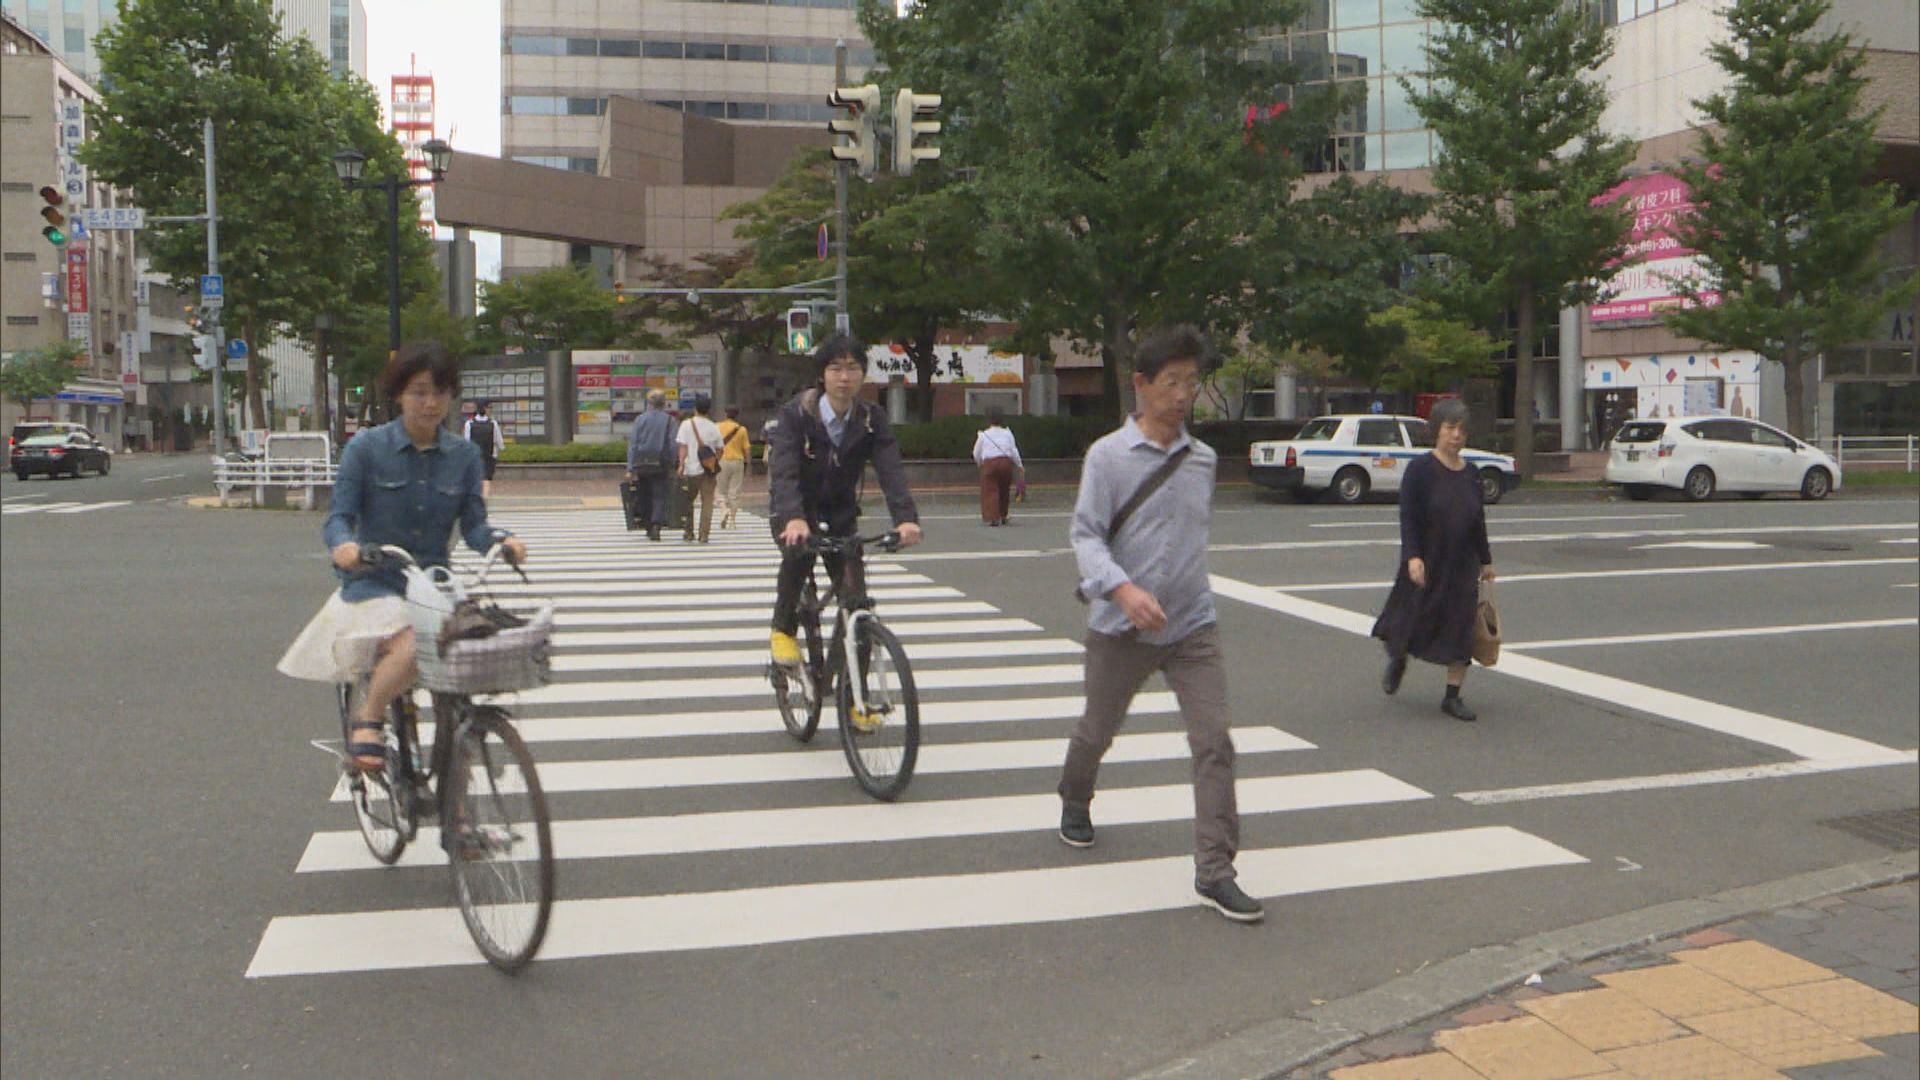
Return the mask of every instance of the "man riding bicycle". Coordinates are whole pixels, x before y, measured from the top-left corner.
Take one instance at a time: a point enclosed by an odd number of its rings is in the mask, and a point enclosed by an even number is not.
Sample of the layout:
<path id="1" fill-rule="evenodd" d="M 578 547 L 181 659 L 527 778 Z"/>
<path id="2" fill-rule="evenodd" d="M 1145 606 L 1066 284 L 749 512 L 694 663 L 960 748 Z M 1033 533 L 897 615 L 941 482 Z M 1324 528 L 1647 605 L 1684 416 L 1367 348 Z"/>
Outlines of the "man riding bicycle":
<path id="1" fill-rule="evenodd" d="M 795 635 L 801 590 L 813 568 L 815 555 L 806 545 L 817 527 L 833 538 L 857 536 L 858 502 L 864 469 L 870 461 L 878 476 L 893 524 L 903 547 L 917 544 L 923 538 L 897 442 L 884 409 L 858 397 L 866 375 L 866 347 L 848 335 L 833 335 L 814 352 L 820 384 L 796 396 L 779 410 L 771 435 L 770 525 L 783 550 L 770 642 L 773 663 L 796 668 L 803 660 Z M 844 555 L 829 552 L 825 564 L 844 602 L 865 596 L 864 567 L 857 551 Z"/>
<path id="2" fill-rule="evenodd" d="M 386 748 L 381 735 L 389 705 L 412 687 L 416 678 L 414 638 L 403 600 L 405 584 L 397 567 L 368 572 L 361 567 L 361 546 L 388 544 L 404 548 L 421 567 L 449 565 L 449 538 L 456 525 L 469 546 L 480 553 L 501 542 L 515 564 L 526 559 L 525 543 L 488 523 L 483 491 L 484 464 L 476 445 L 442 426 L 459 383 L 459 364 L 439 342 L 412 343 L 399 350 L 380 377 L 381 390 L 400 406 L 400 418 L 357 435 L 342 454 L 323 536 L 342 584 L 284 654 L 277 668 L 289 676 L 338 683 L 352 680 L 372 662 L 369 686 L 348 736 L 346 751 L 355 768 L 370 772 L 384 767 Z"/>

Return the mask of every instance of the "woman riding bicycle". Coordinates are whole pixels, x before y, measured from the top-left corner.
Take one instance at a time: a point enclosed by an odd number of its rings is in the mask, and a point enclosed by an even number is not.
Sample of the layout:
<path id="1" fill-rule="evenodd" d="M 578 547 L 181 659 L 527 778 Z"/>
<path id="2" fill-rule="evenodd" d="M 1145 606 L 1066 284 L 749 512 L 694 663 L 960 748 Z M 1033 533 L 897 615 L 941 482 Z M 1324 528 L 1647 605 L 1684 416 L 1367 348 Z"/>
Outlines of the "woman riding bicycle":
<path id="1" fill-rule="evenodd" d="M 527 557 L 524 542 L 489 524 L 483 494 L 484 463 L 474 444 L 442 426 L 459 385 L 459 364 L 439 342 L 411 342 L 398 351 L 379 379 L 382 391 L 400 406 L 400 418 L 357 435 L 342 453 L 323 536 L 341 585 L 283 655 L 277 669 L 292 677 L 339 683 L 372 669 L 368 688 L 348 736 L 346 751 L 354 767 L 370 772 L 384 767 L 386 747 L 381 735 L 389 705 L 412 687 L 416 677 L 414 640 L 403 597 L 406 586 L 397 567 L 368 572 L 361 567 L 360 546 L 386 544 L 404 548 L 420 566 L 446 566 L 450 558 L 450 537 L 456 525 L 469 546 L 480 553 L 501 542 L 515 564 Z"/>

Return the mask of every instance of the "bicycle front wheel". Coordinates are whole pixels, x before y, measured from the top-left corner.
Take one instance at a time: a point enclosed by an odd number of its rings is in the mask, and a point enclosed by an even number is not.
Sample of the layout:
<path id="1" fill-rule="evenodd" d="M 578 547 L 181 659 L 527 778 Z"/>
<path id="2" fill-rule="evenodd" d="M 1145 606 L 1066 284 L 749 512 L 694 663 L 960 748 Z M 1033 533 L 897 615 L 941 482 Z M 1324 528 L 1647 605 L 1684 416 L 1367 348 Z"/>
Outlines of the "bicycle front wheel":
<path id="1" fill-rule="evenodd" d="M 343 768 L 358 827 L 372 855 L 382 864 L 391 865 L 397 861 L 415 832 L 410 809 L 395 792 L 393 782 L 395 764 L 390 758 L 385 769 L 378 772 L 364 772 L 350 765 Z M 351 723 L 360 713 L 368 687 L 368 676 L 362 675 L 352 682 L 339 686 L 339 708 L 343 740 L 352 741 Z"/>
<path id="2" fill-rule="evenodd" d="M 869 795 L 884 802 L 896 799 L 906 789 L 916 765 L 920 734 L 917 693 L 906 654 L 895 635 L 875 619 L 864 618 L 855 622 L 855 651 L 859 672 L 848 672 L 838 681 L 837 706 L 842 745 L 857 783 Z M 861 716 L 851 682 L 857 676 L 865 686 L 866 710 Z"/>
<path id="3" fill-rule="evenodd" d="M 532 756 L 502 709 L 475 708 L 470 722 L 453 742 L 442 816 L 442 840 L 450 862 L 457 901 L 472 938 L 488 961 L 499 970 L 514 974 L 527 964 L 539 949 L 549 921 L 555 882 L 550 816 Z"/>

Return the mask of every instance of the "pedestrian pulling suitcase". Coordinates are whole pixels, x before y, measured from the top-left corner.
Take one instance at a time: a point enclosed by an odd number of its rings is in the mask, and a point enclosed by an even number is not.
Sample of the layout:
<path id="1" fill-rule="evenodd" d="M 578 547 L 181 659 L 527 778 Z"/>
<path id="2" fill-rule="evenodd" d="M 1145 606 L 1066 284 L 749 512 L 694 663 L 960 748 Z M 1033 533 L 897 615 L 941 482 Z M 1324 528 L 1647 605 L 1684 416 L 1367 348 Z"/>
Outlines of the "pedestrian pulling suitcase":
<path id="1" fill-rule="evenodd" d="M 646 524 L 641 515 L 638 505 L 634 485 L 629 481 L 621 481 L 619 488 L 627 531 L 637 531 L 645 528 Z"/>

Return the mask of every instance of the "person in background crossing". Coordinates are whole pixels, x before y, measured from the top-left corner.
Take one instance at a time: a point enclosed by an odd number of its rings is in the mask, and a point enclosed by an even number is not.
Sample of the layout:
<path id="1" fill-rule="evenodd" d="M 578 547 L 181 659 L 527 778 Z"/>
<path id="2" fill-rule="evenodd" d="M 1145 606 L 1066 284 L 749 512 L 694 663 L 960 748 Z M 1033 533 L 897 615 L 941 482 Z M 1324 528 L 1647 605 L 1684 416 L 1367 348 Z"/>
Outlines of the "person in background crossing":
<path id="1" fill-rule="evenodd" d="M 735 527 L 748 459 L 750 437 L 746 427 L 738 421 L 740 409 L 737 405 L 728 405 L 725 411 L 726 418 L 718 425 L 723 441 L 717 490 L 722 519 L 719 526 L 723 529 L 731 529 Z"/>
<path id="2" fill-rule="evenodd" d="M 490 498 L 491 482 L 494 477 L 499 454 L 505 445 L 503 432 L 498 424 L 490 417 L 490 401 L 483 399 L 477 402 L 475 415 L 466 421 L 462 434 L 480 450 L 484 470 L 483 489 L 483 498 Z"/>
<path id="3" fill-rule="evenodd" d="M 649 540 L 658 542 L 667 517 L 670 489 L 674 483 L 675 445 L 677 425 L 667 411 L 664 391 L 655 389 L 647 394 L 647 410 L 634 420 L 629 437 L 627 469 L 635 503 L 634 516 L 644 522 Z"/>
<path id="4" fill-rule="evenodd" d="M 977 434 L 972 453 L 979 471 L 981 517 L 987 526 L 1000 526 L 1008 524 L 1011 492 L 1017 473 L 1023 473 L 1024 468 L 1014 435 L 1006 426 L 1003 410 L 996 406 L 987 410 L 988 427 Z"/>

